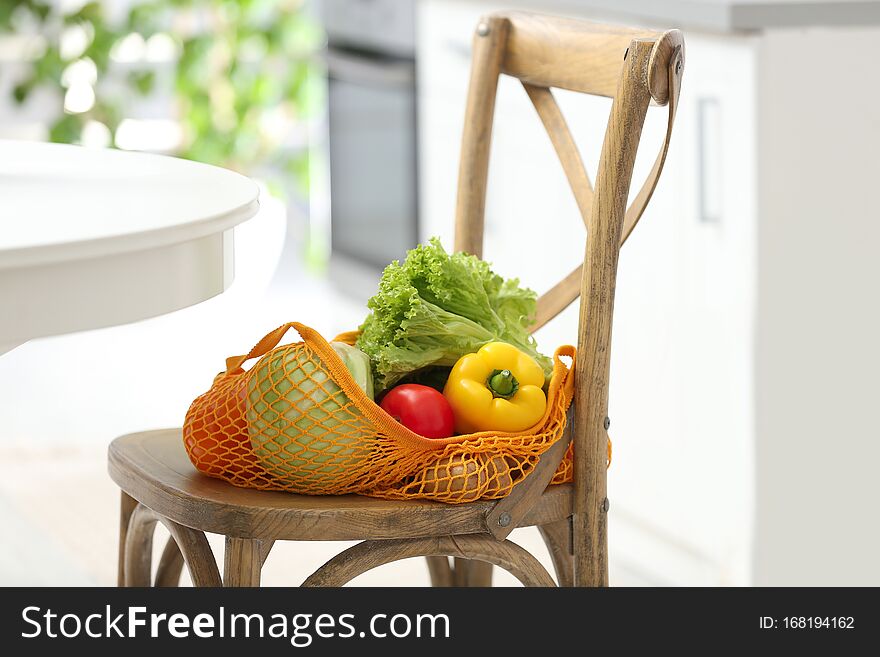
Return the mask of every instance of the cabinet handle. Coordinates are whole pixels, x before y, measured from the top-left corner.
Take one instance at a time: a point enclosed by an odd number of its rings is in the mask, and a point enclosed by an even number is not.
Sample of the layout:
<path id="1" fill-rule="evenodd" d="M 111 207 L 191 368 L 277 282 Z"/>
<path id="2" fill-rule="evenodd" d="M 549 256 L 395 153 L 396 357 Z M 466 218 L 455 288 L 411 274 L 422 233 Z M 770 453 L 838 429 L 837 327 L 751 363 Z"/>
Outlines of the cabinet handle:
<path id="1" fill-rule="evenodd" d="M 698 117 L 697 123 L 698 157 L 697 165 L 698 187 L 698 202 L 699 220 L 703 223 L 720 223 L 722 219 L 722 160 L 721 153 L 722 121 L 720 104 L 717 98 L 700 98 L 697 105 Z"/>

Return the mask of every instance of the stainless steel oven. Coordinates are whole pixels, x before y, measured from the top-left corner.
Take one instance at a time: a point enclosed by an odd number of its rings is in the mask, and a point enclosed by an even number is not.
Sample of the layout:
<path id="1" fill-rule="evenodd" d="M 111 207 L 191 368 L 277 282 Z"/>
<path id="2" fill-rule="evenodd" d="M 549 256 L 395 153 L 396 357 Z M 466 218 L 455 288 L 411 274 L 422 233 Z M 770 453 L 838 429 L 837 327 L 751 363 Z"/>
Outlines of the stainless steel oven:
<path id="1" fill-rule="evenodd" d="M 418 234 L 416 144 L 416 93 L 413 3 L 408 0 L 332 0 L 323 4 L 324 23 L 328 38 L 327 60 L 329 95 L 328 100 L 331 221 L 331 265 L 356 264 L 378 271 L 391 261 L 403 257 L 406 251 L 416 244 Z"/>

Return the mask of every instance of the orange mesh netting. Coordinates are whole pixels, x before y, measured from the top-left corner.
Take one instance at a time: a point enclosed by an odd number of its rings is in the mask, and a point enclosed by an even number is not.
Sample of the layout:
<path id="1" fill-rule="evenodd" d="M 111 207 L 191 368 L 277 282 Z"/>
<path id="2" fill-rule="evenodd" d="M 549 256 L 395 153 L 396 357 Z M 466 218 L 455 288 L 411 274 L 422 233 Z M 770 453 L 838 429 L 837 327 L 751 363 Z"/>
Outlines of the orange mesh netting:
<path id="1" fill-rule="evenodd" d="M 575 348 L 567 345 L 556 350 L 544 416 L 534 428 L 518 433 L 481 432 L 442 439 L 425 439 L 397 422 L 368 397 L 353 378 L 331 345 L 317 332 L 299 323 L 289 323 L 268 334 L 246 355 L 227 359 L 227 370 L 216 376 L 210 390 L 196 399 L 187 412 L 183 430 L 184 443 L 190 459 L 199 471 L 242 487 L 287 491 L 304 494 L 337 494 L 356 493 L 392 499 L 422 498 L 455 503 L 503 497 L 534 468 L 543 452 L 562 435 L 574 385 L 573 372 L 560 357 L 574 358 Z M 554 477 L 554 484 L 572 480 L 571 446 Z M 277 347 L 288 328 L 295 328 L 304 341 Z M 335 340 L 354 344 L 357 332 L 339 335 Z M 241 368 L 245 361 L 260 357 L 249 371 Z"/>

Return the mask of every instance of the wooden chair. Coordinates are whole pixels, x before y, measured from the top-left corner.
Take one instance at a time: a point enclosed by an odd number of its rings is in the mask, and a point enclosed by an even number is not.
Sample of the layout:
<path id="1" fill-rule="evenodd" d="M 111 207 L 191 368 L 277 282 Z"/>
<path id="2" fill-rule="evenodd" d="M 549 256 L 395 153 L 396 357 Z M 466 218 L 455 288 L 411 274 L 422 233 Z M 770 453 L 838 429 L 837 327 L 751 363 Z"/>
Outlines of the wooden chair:
<path id="1" fill-rule="evenodd" d="M 679 93 L 684 56 L 682 35 L 676 30 L 659 33 L 516 12 L 491 14 L 480 21 L 473 39 L 473 60 L 463 137 L 456 216 L 455 249 L 481 255 L 486 184 L 496 89 L 500 73 L 520 79 L 549 135 L 573 191 L 588 232 L 584 263 L 540 298 L 534 329 L 543 325 L 581 296 L 575 395 L 567 434 L 550 448 L 535 469 L 505 499 L 453 505 L 422 501 L 389 501 L 350 495 L 315 497 L 241 489 L 197 473 L 186 458 L 179 429 L 133 434 L 116 439 L 109 448 L 109 473 L 122 490 L 119 584 L 141 586 L 151 584 L 151 547 L 154 524 L 160 520 L 171 531 L 153 583 L 175 586 L 185 561 L 196 586 L 258 586 L 262 564 L 276 540 L 358 540 L 363 541 L 333 558 L 308 578 L 303 585 L 341 585 L 371 568 L 407 557 L 426 556 L 433 585 L 489 585 L 492 563 L 509 571 L 526 585 L 554 585 L 553 579 L 533 556 L 505 538 L 515 527 L 538 526 L 549 548 L 559 585 L 608 585 L 606 463 L 609 360 L 616 272 L 620 246 L 633 229 L 652 194 L 664 162 Z M 594 190 L 550 87 L 613 98 Z M 650 100 L 668 107 L 668 133 L 646 182 L 627 209 L 634 161 Z M 547 487 L 572 438 L 574 446 L 575 483 Z M 222 580 L 204 532 L 220 533 L 226 537 Z"/>

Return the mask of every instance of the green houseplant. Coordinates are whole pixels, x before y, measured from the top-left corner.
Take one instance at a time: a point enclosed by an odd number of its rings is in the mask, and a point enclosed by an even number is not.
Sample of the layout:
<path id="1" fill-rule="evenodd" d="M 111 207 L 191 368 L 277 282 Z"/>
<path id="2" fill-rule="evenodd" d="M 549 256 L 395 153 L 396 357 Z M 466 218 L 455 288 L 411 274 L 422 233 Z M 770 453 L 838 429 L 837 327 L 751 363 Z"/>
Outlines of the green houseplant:
<path id="1" fill-rule="evenodd" d="M 131 3 L 87 2 L 75 8 L 50 0 L 13 0 L 0 3 L 0 33 L 15 34 L 28 52 L 12 92 L 15 103 L 26 105 L 37 90 L 48 90 L 57 111 L 47 131 L 50 141 L 69 143 L 97 142 L 126 147 L 120 140 L 139 104 L 164 98 L 168 113 L 167 122 L 177 126 L 177 137 L 162 148 L 144 147 L 231 168 L 264 178 L 272 190 L 284 192 L 292 180 L 303 194 L 308 192 L 309 148 L 303 127 L 323 104 L 318 53 L 324 37 L 299 0 L 135 0 Z"/>

